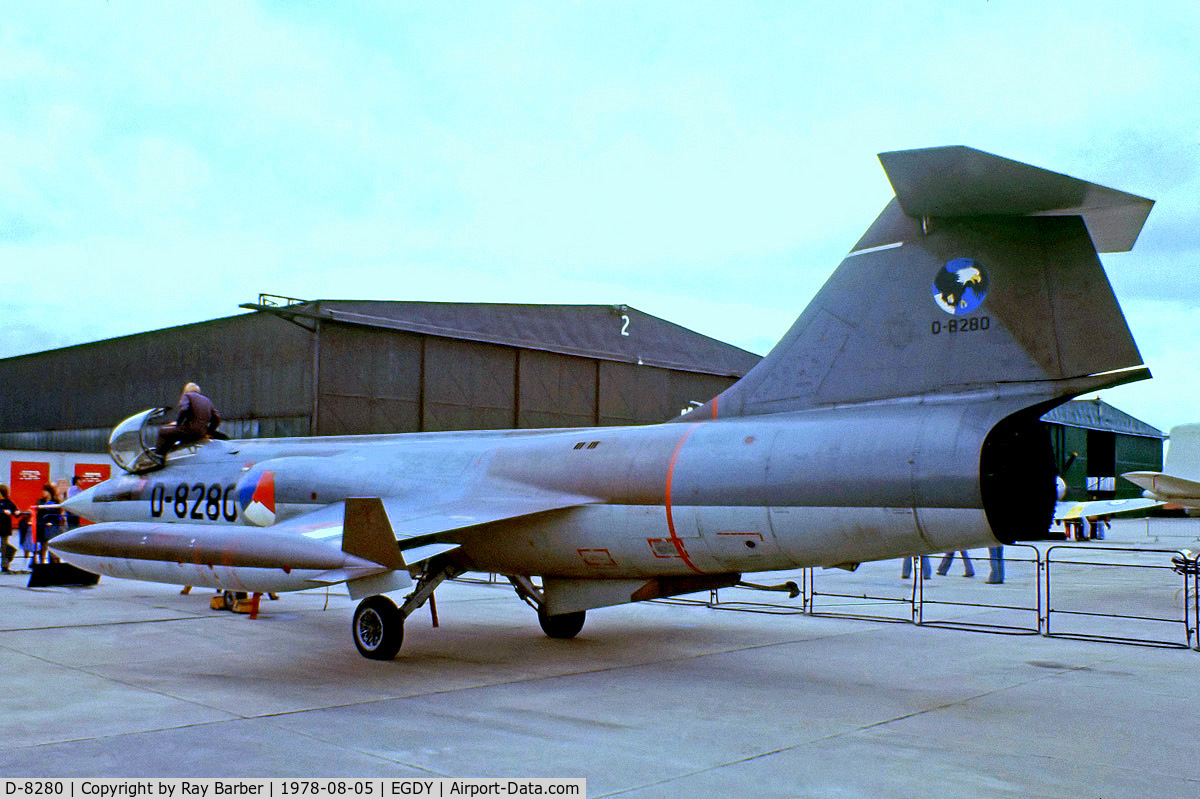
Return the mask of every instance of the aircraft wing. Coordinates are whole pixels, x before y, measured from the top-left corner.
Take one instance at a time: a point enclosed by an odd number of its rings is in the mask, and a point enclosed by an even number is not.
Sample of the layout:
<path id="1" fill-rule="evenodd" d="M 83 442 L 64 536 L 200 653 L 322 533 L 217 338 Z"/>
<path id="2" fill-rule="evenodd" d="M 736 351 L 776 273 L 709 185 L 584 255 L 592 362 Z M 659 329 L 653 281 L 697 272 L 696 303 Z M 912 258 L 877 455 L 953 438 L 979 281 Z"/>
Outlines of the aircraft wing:
<path id="1" fill-rule="evenodd" d="M 1124 473 L 1123 477 L 1166 501 L 1191 506 L 1200 506 L 1200 482 L 1166 473 L 1141 471 Z"/>
<path id="2" fill-rule="evenodd" d="M 396 554 L 389 540 L 394 539 L 403 556 L 403 564 L 391 567 L 406 567 L 455 548 L 469 535 L 469 530 L 486 524 L 594 503 L 599 499 L 576 494 L 539 491 L 519 486 L 493 485 L 484 491 L 475 491 L 449 499 L 429 501 L 424 497 L 349 498 L 266 528 L 272 530 L 287 529 L 314 539 L 330 540 L 342 535 L 342 550 L 379 563 L 390 563 L 390 555 Z M 378 530 L 386 530 L 388 546 L 379 545 Z M 364 546 L 364 540 L 375 540 L 374 545 Z"/>
<path id="3" fill-rule="evenodd" d="M 449 534 L 490 523 L 599 502 L 595 497 L 534 489 L 506 482 L 490 484 L 487 488 L 444 499 L 427 495 L 403 497 L 378 497 L 387 515 L 387 519 L 402 550 L 408 548 L 407 543 L 415 540 L 426 541 L 433 537 L 443 539 Z M 346 506 L 352 499 L 327 505 L 263 529 L 300 533 L 310 538 L 330 539 L 342 533 Z"/>
<path id="4" fill-rule="evenodd" d="M 1056 502 L 1054 521 L 1058 521 L 1119 514 L 1132 512 L 1162 505 L 1163 501 L 1140 499 L 1123 499 L 1097 500 L 1082 502 Z"/>
<path id="5" fill-rule="evenodd" d="M 598 502 L 594 497 L 554 492 L 509 490 L 501 486 L 492 486 L 485 492 L 477 492 L 447 501 L 430 504 L 409 499 L 381 498 L 397 539 L 402 541 L 450 533 L 498 521 L 506 520 Z"/>
<path id="6" fill-rule="evenodd" d="M 475 492 L 450 501 L 432 504 L 406 498 L 349 498 L 326 508 L 342 509 L 342 524 L 335 527 L 341 534 L 341 549 L 345 554 L 388 567 L 391 573 L 356 579 L 339 568 L 313 578 L 313 582 L 324 583 L 347 581 L 352 598 L 356 599 L 381 591 L 409 584 L 402 572 L 423 561 L 458 548 L 470 530 L 493 522 L 514 519 L 595 502 L 596 498 L 506 486 L 504 491 Z M 330 511 L 323 509 L 310 515 L 327 515 Z M 336 534 L 330 527 L 330 531 L 325 538 Z"/>

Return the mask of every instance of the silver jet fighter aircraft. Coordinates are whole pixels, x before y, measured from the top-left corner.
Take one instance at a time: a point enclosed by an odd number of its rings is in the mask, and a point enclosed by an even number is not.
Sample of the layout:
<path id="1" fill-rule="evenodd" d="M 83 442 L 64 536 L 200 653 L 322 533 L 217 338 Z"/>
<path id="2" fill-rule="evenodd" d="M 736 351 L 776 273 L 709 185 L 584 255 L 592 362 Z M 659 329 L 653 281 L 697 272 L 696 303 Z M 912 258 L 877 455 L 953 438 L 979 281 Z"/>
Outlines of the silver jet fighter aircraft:
<path id="1" fill-rule="evenodd" d="M 400 650 L 404 621 L 444 579 L 472 570 L 506 575 L 552 638 L 576 636 L 588 609 L 735 585 L 746 572 L 857 564 L 863 561 L 992 545 L 1046 532 L 1055 508 L 1055 469 L 1041 414 L 1078 394 L 1149 377 L 1096 254 L 1132 248 L 1152 201 L 960 146 L 884 153 L 879 158 L 897 194 L 775 348 L 741 380 L 702 406 L 666 423 L 648 426 L 212 441 L 172 453 L 162 466 L 147 454 L 155 431 L 150 412 L 129 419 L 113 435 L 113 455 L 130 472 L 69 500 L 70 510 L 100 523 L 59 536 L 50 547 L 69 563 L 105 575 L 253 592 L 297 590 L 345 582 L 357 605 L 352 638 L 364 657 L 389 660 Z M 400 608 L 383 594 L 412 587 Z"/>

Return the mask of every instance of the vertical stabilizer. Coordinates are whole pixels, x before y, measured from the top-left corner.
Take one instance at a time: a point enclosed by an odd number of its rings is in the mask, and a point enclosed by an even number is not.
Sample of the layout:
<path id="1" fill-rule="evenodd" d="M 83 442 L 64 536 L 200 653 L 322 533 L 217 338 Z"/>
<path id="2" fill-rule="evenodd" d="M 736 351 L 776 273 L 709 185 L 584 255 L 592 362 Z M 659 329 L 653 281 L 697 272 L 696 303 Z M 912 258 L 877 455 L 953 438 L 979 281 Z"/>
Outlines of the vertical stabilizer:
<path id="1" fill-rule="evenodd" d="M 1124 478 L 1146 490 L 1143 496 L 1192 508 L 1200 508 L 1200 424 L 1174 426 L 1170 431 L 1167 455 L 1162 472 L 1138 471 L 1123 473 Z"/>
<path id="2" fill-rule="evenodd" d="M 1139 366 L 1142 360 L 1096 253 L 1129 248 L 1136 238 L 1153 201 L 964 147 L 943 147 L 881 154 L 880 158 L 897 194 L 776 347 L 738 383 L 686 418 L 735 416 L 999 388 L 1003 384 L 1031 384 L 1030 393 L 1055 394 L 1046 381 L 1069 380 Z M 1131 380 L 1128 374 L 1111 379 L 1112 384 Z M 1132 379 L 1149 376 L 1141 369 Z"/>
<path id="3" fill-rule="evenodd" d="M 1175 426 L 1170 430 L 1167 454 L 1164 466 L 1164 473 L 1177 476 L 1194 481 L 1200 481 L 1200 423 Z"/>

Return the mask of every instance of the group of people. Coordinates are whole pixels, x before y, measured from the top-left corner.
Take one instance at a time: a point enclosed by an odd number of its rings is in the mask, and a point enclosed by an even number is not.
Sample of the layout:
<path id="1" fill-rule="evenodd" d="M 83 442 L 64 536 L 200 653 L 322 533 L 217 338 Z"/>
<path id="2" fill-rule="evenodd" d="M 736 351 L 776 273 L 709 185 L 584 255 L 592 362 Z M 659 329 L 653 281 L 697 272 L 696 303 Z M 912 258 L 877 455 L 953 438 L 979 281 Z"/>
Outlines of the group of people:
<path id="1" fill-rule="evenodd" d="M 58 562 L 58 558 L 48 550 L 47 544 L 61 532 L 79 526 L 79 517 L 64 510 L 61 506 L 62 501 L 80 491 L 79 478 L 74 476 L 68 485 L 67 480 L 61 480 L 56 484 L 47 483 L 42 486 L 41 496 L 34 505 L 25 509 L 19 508 L 12 499 L 7 485 L 0 484 L 0 571 L 9 574 L 19 546 L 31 569 L 34 563 Z M 18 537 L 15 545 L 9 541 L 15 531 Z"/>
<path id="2" fill-rule="evenodd" d="M 986 583 L 998 584 L 1004 582 L 1004 567 L 1003 546 L 988 547 L 990 571 Z M 937 570 L 938 575 L 945 576 L 948 572 L 955 556 L 955 551 L 945 552 Z M 967 550 L 960 550 L 965 577 L 974 577 L 975 573 L 972 561 Z M 919 555 L 921 573 L 922 579 L 929 579 L 931 575 L 929 556 Z M 911 576 L 913 561 L 913 557 L 904 557 L 902 561 L 901 579 L 907 579 Z"/>
<path id="3" fill-rule="evenodd" d="M 1071 519 L 1062 521 L 1066 541 L 1104 540 L 1106 536 L 1106 531 L 1111 528 L 1111 516 L 1105 515 L 1103 516 Z"/>

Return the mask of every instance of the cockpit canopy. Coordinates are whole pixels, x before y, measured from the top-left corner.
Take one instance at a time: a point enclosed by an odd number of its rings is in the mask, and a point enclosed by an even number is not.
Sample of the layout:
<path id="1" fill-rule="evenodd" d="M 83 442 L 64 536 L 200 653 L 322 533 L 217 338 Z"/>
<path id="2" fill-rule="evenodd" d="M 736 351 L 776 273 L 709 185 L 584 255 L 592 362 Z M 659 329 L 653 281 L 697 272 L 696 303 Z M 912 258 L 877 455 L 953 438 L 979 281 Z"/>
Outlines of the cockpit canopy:
<path id="1" fill-rule="evenodd" d="M 159 407 L 145 410 L 124 420 L 114 428 L 109 441 L 109 451 L 116 464 L 126 471 L 135 474 L 143 473 L 159 468 L 163 465 L 163 461 L 155 452 L 155 448 L 159 427 L 169 420 L 171 409 Z"/>

